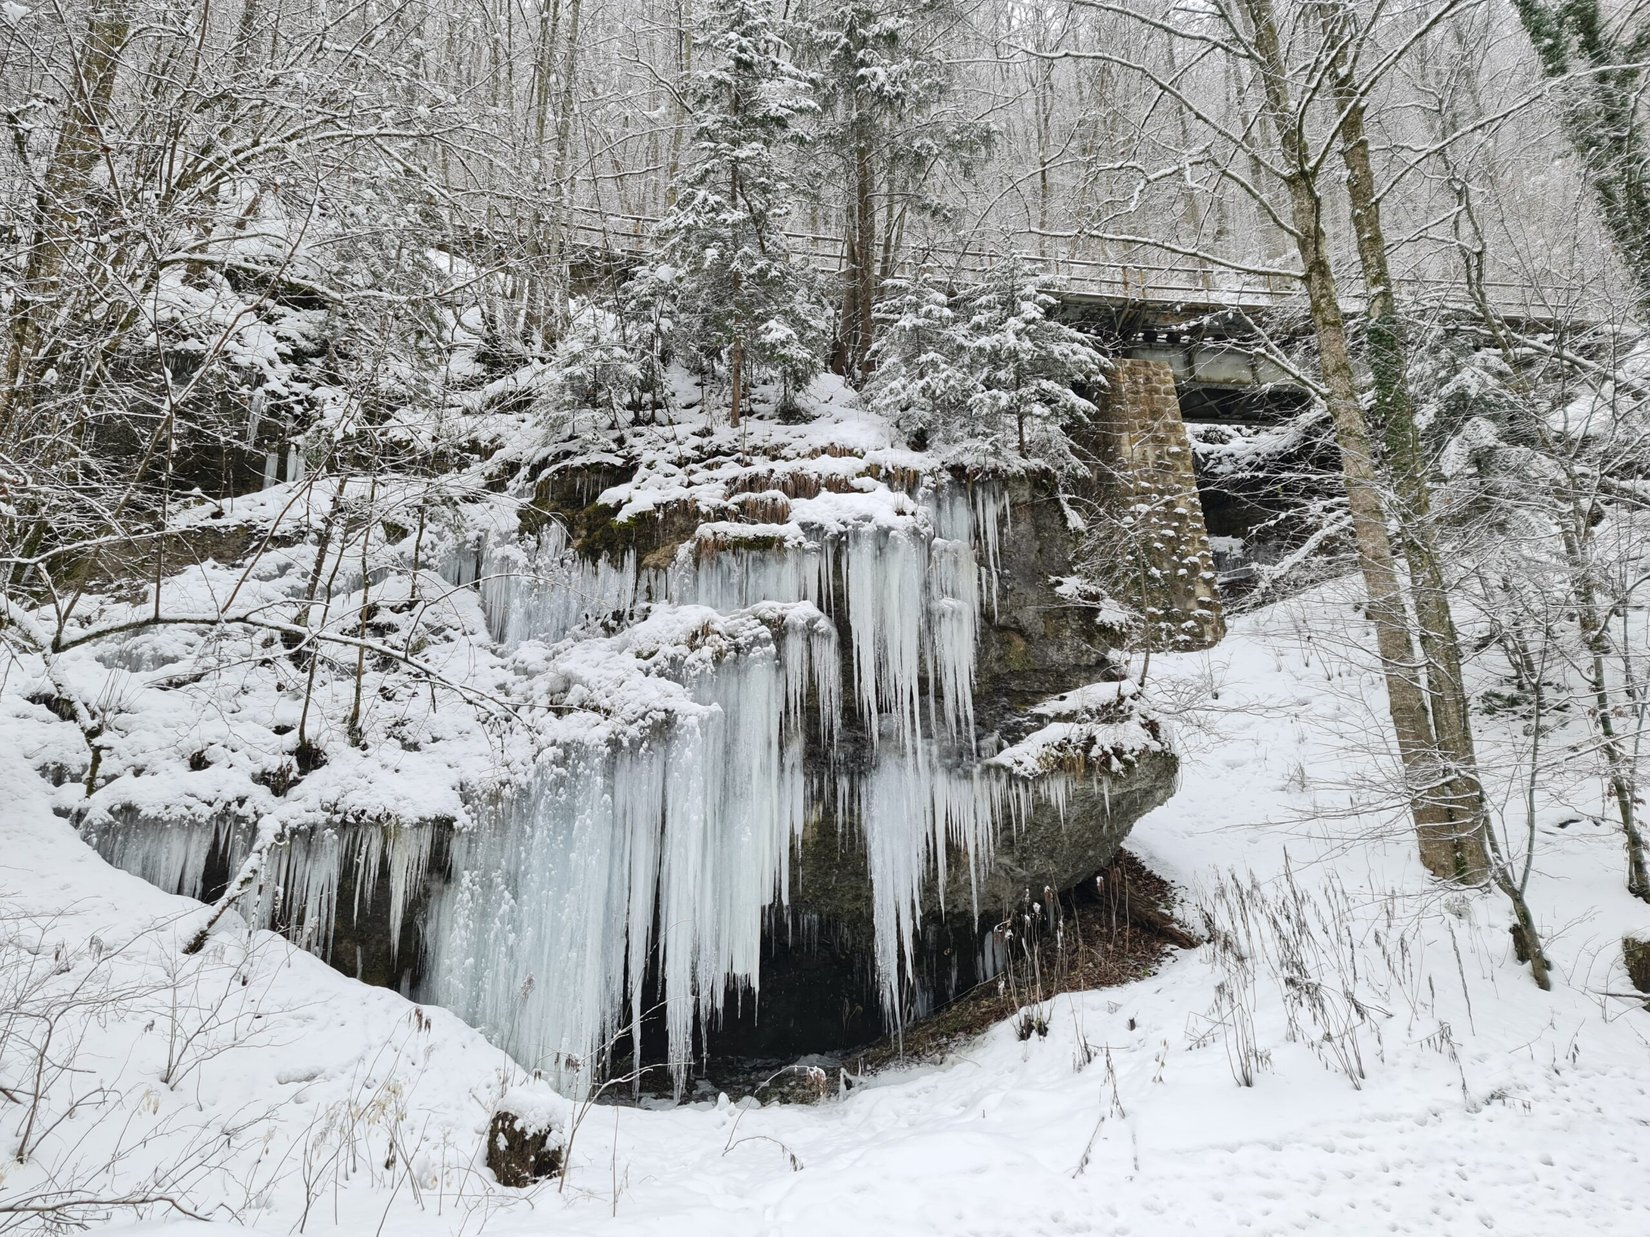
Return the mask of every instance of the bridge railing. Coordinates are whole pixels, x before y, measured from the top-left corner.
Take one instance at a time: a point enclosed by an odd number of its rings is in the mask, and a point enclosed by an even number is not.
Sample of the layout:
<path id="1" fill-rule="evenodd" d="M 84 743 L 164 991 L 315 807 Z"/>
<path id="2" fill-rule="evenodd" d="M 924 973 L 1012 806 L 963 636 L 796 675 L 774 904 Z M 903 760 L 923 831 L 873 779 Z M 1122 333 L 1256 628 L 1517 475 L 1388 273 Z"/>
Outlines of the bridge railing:
<path id="1" fill-rule="evenodd" d="M 927 268 L 945 278 L 965 282 L 984 278 L 1013 258 L 1060 281 L 1063 293 L 1076 299 L 1127 305 L 1182 305 L 1188 308 L 1278 309 L 1292 303 L 1305 306 L 1299 278 L 1289 273 L 1242 271 L 1194 260 L 1156 261 L 1124 260 L 1083 251 L 1081 237 L 1054 251 L 1007 250 L 973 246 L 904 251 L 886 273 L 908 278 Z M 645 257 L 656 218 L 618 213 L 602 213 L 580 209 L 565 231 L 571 243 L 617 256 Z M 1486 281 L 1482 289 L 1492 311 L 1509 318 L 1548 319 L 1579 316 L 1580 290 L 1564 285 L 1538 286 L 1510 281 Z M 1441 309 L 1474 309 L 1461 283 L 1447 278 L 1412 276 L 1394 281 L 1401 302 Z M 792 253 L 821 274 L 838 274 L 848 267 L 843 237 L 786 229 L 783 234 Z M 1349 293 L 1362 291 L 1361 279 L 1343 283 Z"/>

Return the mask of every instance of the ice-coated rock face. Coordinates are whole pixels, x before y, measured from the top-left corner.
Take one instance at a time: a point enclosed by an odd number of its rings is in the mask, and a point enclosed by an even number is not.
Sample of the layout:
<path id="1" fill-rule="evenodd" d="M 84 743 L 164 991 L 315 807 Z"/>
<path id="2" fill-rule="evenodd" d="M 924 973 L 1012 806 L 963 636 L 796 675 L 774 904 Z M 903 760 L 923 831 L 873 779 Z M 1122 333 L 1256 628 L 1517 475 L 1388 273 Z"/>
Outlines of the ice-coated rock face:
<path id="1" fill-rule="evenodd" d="M 972 476 L 871 438 L 755 422 L 740 429 L 634 431 L 621 449 L 551 458 L 513 524 L 453 549 L 439 568 L 452 586 L 479 599 L 493 695 L 509 693 L 534 720 L 526 759 L 466 786 L 467 811 L 435 821 L 358 815 L 291 838 L 245 914 L 290 933 L 342 968 L 455 1009 L 523 1061 L 572 1088 L 589 1087 L 622 1036 L 678 1073 L 728 1026 L 733 1045 L 787 1050 L 841 1046 L 923 1013 L 993 970 L 980 927 L 1026 893 L 1069 890 L 1109 862 L 1132 823 L 1172 791 L 1176 758 L 1108 647 L 1115 610 L 1072 589 L 1074 532 L 1051 478 L 1036 475 Z M 232 813 L 220 819 L 123 821 L 88 832 L 106 856 L 159 884 L 208 897 L 238 867 L 252 834 Z"/>
<path id="2" fill-rule="evenodd" d="M 651 986 L 663 1000 L 669 1058 L 680 1063 L 717 1020 L 726 988 L 772 1024 L 798 1022 L 763 976 L 821 951 L 858 960 L 870 982 L 860 999 L 899 1022 L 991 972 L 980 946 L 980 920 L 1030 890 L 1067 890 L 1105 866 L 1136 819 L 1171 793 L 1176 760 L 1130 684 L 1115 682 L 1099 705 L 1071 705 L 1057 722 L 1035 707 L 1047 697 L 1120 674 L 1096 611 L 1062 594 L 1056 582 L 1070 578 L 1074 535 L 1048 478 L 981 479 L 830 454 L 725 483 L 723 501 L 639 503 L 646 479 L 618 482 L 592 502 L 589 472 L 573 467 L 538 487 L 540 579 L 496 585 L 489 606 L 502 638 L 561 640 L 581 622 L 629 632 L 708 608 L 718 625 L 762 620 L 773 644 L 755 638 L 688 682 L 706 717 L 666 723 L 649 738 L 546 773 L 527 803 L 455 846 L 459 891 L 438 898 L 430 934 L 431 996 L 496 1027 L 509 1015 L 531 1035 L 566 1021 L 566 992 L 591 1020 L 570 1042 L 606 1042 L 617 1008 L 629 1004 L 631 1034 L 641 1036 L 641 1003 L 626 995 Z M 482 963 L 458 942 L 502 938 L 517 942 L 508 964 Z M 545 937 L 545 905 L 577 912 Z M 945 937 L 943 975 L 928 964 L 937 930 Z M 513 547 L 482 568 L 483 579 L 511 579 L 498 565 Z M 524 973 L 554 981 L 523 993 Z M 584 857 L 563 868 L 545 849 Z M 537 1044 L 514 1040 L 516 1051 L 538 1060 Z"/>

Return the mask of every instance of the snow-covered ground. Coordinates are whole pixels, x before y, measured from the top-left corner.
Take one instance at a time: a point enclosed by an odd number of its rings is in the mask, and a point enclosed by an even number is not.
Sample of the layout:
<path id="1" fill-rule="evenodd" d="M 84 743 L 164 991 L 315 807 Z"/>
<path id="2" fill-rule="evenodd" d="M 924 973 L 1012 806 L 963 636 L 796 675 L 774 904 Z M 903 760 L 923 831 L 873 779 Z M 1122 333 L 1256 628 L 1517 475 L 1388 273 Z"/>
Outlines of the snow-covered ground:
<path id="1" fill-rule="evenodd" d="M 1154 658 L 1149 688 L 1160 701 L 1197 701 L 1178 727 L 1186 758 L 1181 793 L 1137 825 L 1131 847 L 1184 890 L 1189 918 L 1210 913 L 1219 943 L 1173 957 L 1156 976 L 1125 987 L 1060 997 L 1047 1004 L 1048 1036 L 1021 1042 L 1005 1023 L 942 1064 L 886 1073 L 812 1108 L 700 1103 L 669 1110 L 559 1106 L 576 1131 L 566 1183 L 501 1191 L 479 1163 L 491 1106 L 521 1073 L 454 1017 L 354 983 L 274 937 L 222 925 L 199 956 L 181 954 L 204 911 L 106 866 L 49 809 L 49 793 L 12 737 L 0 735 L 0 1033 L 9 1098 L 0 1100 L 7 1150 L 28 1139 L 29 1162 L 0 1169 L 0 1232 L 31 1215 L 3 1210 L 59 1189 L 98 1199 L 136 1193 L 174 1199 L 201 1217 L 267 1232 L 770 1234 L 1430 1234 L 1637 1234 L 1650 1232 L 1650 1015 L 1621 998 L 1620 933 L 1650 919 L 1621 889 L 1619 840 L 1599 816 L 1597 786 L 1556 782 L 1537 804 L 1532 899 L 1559 973 L 1554 992 L 1540 993 L 1512 956 L 1504 906 L 1489 894 L 1448 893 L 1427 882 L 1399 825 L 1376 804 L 1383 769 L 1366 751 L 1381 732 L 1380 682 L 1345 643 L 1363 629 L 1348 599 L 1336 587 L 1235 621 L 1229 639 L 1211 653 Z M 1524 738 L 1511 722 L 1488 728 L 1485 764 L 1503 778 L 1516 842 L 1525 824 L 1514 778 Z M 155 1203 L 147 1233 L 205 1232 Z M 31 1123 L 23 1086 L 39 1072 L 52 1097 Z M 21 1055 L 47 1019 L 55 1035 L 43 1058 Z"/>

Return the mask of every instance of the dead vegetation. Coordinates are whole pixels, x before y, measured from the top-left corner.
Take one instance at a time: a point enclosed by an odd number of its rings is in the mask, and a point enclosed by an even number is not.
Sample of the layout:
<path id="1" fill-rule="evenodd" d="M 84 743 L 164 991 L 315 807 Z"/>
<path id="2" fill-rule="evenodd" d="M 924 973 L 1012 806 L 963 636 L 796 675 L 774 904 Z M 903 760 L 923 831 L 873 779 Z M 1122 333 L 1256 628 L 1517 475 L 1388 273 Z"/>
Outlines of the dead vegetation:
<path id="1" fill-rule="evenodd" d="M 905 1028 L 902 1035 L 872 1044 L 847 1062 L 851 1073 L 868 1074 L 906 1062 L 940 1060 L 962 1043 L 1017 1015 L 1016 1030 L 1025 1039 L 1047 1031 L 1045 1004 L 1060 993 L 1121 986 L 1153 974 L 1171 948 L 1194 948 L 1201 940 L 1173 918 L 1174 887 L 1124 850 L 1094 880 L 1065 895 L 1049 895 L 1040 900 L 1028 899 L 994 929 L 994 937 L 1006 960 L 1002 971 L 930 1016 Z"/>

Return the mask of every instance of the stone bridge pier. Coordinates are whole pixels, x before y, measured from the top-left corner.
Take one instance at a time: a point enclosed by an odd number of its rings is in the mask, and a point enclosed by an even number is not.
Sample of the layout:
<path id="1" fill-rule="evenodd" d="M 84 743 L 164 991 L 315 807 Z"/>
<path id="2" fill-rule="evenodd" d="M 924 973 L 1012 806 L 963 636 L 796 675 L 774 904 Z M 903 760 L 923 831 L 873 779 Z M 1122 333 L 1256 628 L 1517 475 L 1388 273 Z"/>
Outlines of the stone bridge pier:
<path id="1" fill-rule="evenodd" d="M 1191 650 L 1209 647 L 1221 640 L 1225 627 L 1213 560 L 1173 367 L 1165 360 L 1125 357 L 1114 360 L 1107 390 L 1095 401 L 1101 412 L 1090 432 L 1100 506 L 1110 527 L 1098 535 L 1102 543 L 1112 539 L 1115 549 L 1106 583 L 1144 618 L 1141 645 L 1155 649 Z"/>

